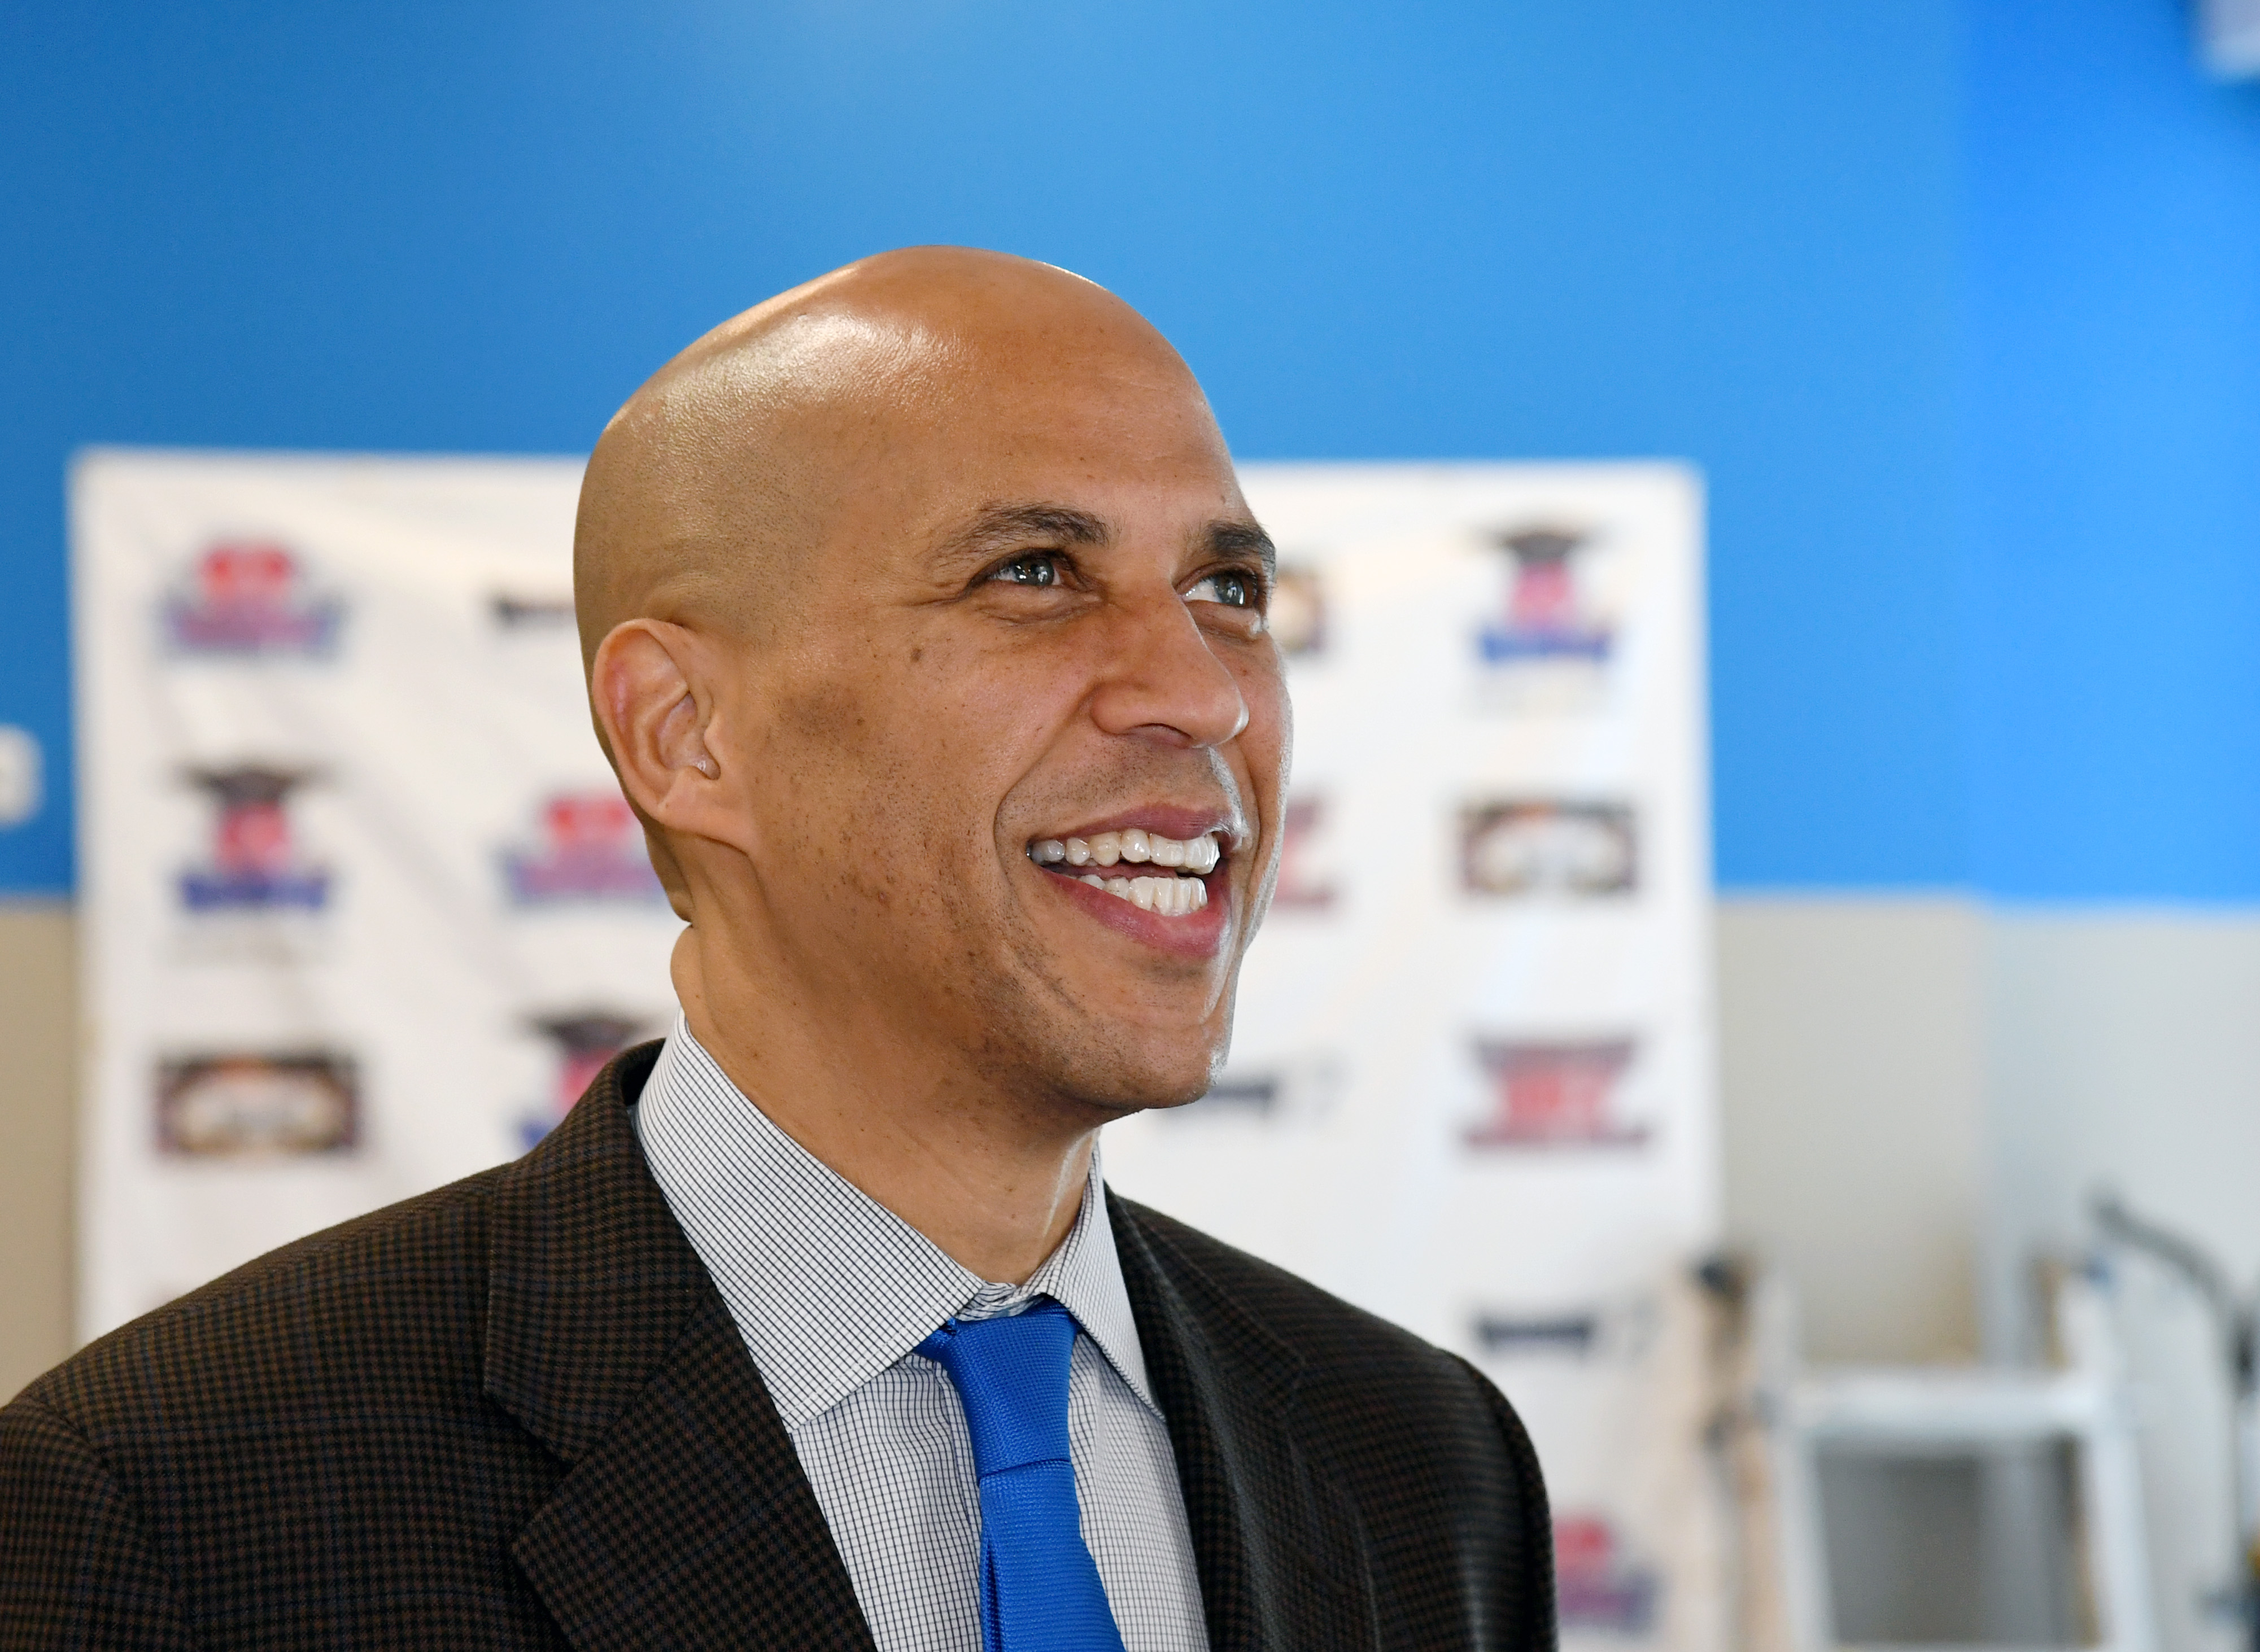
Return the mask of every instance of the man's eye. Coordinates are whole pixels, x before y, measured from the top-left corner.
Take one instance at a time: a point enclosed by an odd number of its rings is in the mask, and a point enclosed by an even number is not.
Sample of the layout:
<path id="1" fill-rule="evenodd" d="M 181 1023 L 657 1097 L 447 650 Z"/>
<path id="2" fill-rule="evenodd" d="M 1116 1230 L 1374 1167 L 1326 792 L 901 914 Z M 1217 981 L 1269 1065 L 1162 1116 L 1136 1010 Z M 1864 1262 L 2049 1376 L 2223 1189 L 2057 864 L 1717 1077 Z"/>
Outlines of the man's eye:
<path id="1" fill-rule="evenodd" d="M 1227 571 L 1206 576 L 1186 592 L 1188 601 L 1212 602 L 1234 607 L 1254 607 L 1257 598 L 1257 587 L 1253 576 L 1244 573 Z"/>
<path id="2" fill-rule="evenodd" d="M 1016 558 L 998 569 L 990 577 L 992 582 L 1037 587 L 1050 587 L 1059 583 L 1058 557 L 1048 553 Z"/>

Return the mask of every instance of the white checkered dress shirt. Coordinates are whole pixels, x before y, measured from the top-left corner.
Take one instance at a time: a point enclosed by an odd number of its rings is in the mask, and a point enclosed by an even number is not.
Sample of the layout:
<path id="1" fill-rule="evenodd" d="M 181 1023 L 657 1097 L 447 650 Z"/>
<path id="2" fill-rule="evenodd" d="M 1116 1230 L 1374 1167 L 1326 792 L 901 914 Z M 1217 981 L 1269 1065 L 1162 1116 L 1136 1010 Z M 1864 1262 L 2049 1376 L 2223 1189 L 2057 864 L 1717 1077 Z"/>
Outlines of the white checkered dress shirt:
<path id="1" fill-rule="evenodd" d="M 957 1393 L 941 1368 L 912 1350 L 947 1319 L 1014 1314 L 1046 1295 L 1065 1305 L 1080 1327 L 1069 1375 L 1069 1426 L 1083 1533 L 1128 1652 L 1206 1652 L 1200 1594 L 1171 1447 L 1151 1391 L 1105 1205 L 1096 1154 L 1075 1228 L 1024 1287 L 985 1283 L 799 1146 L 736 1089 L 678 1019 L 634 1111 L 641 1148 L 672 1211 L 723 1296 L 794 1443 L 881 1652 L 982 1652 L 978 1597 L 979 1498 L 969 1438 Z"/>

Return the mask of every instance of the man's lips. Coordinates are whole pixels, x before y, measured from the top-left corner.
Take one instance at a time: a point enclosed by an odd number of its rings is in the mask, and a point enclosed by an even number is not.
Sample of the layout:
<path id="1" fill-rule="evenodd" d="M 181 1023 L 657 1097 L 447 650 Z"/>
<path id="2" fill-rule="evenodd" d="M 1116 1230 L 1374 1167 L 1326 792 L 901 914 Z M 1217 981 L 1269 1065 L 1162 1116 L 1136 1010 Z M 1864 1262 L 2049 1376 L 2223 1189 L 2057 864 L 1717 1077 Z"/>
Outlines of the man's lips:
<path id="1" fill-rule="evenodd" d="M 1038 869 L 1060 896 L 1096 920 L 1158 951 L 1191 958 L 1211 957 L 1217 952 L 1230 922 L 1231 887 L 1225 862 L 1202 878 L 1154 868 L 1119 864 L 1105 871 L 1062 866 Z M 1201 904 L 1180 912 L 1154 910 L 1137 903 L 1135 884 L 1141 879 L 1197 890 Z M 1139 879 L 1119 876 L 1131 871 L 1139 874 Z"/>
<path id="2" fill-rule="evenodd" d="M 1210 812 L 1150 805 L 1029 843 L 1030 861 L 1066 885 L 1061 892 L 1093 917 L 1159 949 L 1190 955 L 1212 955 L 1227 925 L 1231 888 L 1227 855 L 1233 828 Z"/>

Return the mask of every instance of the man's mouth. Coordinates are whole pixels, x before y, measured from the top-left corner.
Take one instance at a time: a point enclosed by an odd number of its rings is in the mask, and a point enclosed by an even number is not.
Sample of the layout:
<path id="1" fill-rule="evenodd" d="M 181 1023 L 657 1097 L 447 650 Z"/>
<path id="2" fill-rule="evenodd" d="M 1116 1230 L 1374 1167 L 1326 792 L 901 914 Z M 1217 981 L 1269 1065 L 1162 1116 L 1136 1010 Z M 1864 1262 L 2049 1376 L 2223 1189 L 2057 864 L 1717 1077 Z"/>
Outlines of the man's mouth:
<path id="1" fill-rule="evenodd" d="M 1204 880 L 1221 862 L 1225 851 L 1215 831 L 1180 840 L 1137 828 L 1097 833 L 1089 838 L 1044 839 L 1030 844 L 1028 855 L 1039 865 L 1164 918 L 1185 918 L 1207 907 L 1210 894 Z M 1121 869 L 1140 868 L 1134 876 Z"/>

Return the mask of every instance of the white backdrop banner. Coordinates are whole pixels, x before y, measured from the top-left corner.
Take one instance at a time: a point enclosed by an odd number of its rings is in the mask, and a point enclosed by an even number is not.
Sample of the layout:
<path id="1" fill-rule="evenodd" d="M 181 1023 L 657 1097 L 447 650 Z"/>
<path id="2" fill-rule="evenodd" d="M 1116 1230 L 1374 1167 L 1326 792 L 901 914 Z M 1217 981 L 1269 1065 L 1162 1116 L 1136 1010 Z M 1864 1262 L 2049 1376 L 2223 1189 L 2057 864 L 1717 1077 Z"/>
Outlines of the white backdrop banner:
<path id="1" fill-rule="evenodd" d="M 1693 1648 L 1718 1644 L 1714 1541 L 1700 1455 L 1699 1330 L 1674 1284 L 1720 1224 L 1711 998 L 1699 487 L 1677 466 L 1245 466 L 1243 483 L 1282 552 L 1274 627 L 1289 655 L 1298 742 L 1278 899 L 1248 963 L 1229 1068 L 1202 1102 L 1109 1128 L 1109 1180 L 1473 1359 L 1507 1390 L 1532 1427 L 1554 1491 L 1564 1633 Z M 81 1329 L 98 1334 L 285 1240 L 497 1162 L 539 1140 L 612 1052 L 667 1026 L 672 918 L 588 725 L 571 608 L 569 549 L 578 462 L 97 452 L 73 479 L 88 1051 Z"/>

